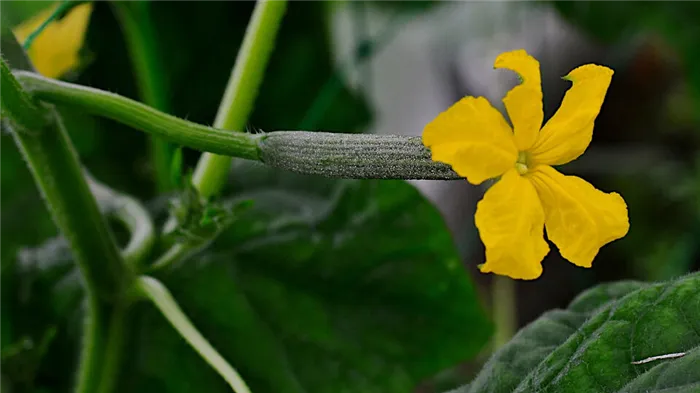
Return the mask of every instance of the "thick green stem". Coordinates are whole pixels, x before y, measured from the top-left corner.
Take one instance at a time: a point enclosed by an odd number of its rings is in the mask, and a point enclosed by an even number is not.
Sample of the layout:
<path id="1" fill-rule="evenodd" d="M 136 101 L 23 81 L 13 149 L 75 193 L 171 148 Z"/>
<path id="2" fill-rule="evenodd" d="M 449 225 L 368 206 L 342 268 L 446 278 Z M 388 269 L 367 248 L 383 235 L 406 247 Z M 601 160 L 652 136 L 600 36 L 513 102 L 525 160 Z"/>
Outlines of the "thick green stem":
<path id="1" fill-rule="evenodd" d="M 257 141 L 262 136 L 229 131 L 205 126 L 186 121 L 159 111 L 136 101 L 114 94 L 100 90 L 54 80 L 32 73 L 20 71 L 14 73 L 23 85 L 34 97 L 54 103 L 59 103 L 82 109 L 89 113 L 106 117 L 146 132 L 168 139 L 181 145 L 204 151 L 250 159 L 259 160 Z"/>
<path id="2" fill-rule="evenodd" d="M 515 285 L 515 281 L 509 277 L 494 275 L 491 285 L 492 290 L 491 303 L 491 307 L 494 321 L 496 326 L 496 331 L 493 340 L 493 349 L 494 351 L 510 341 L 517 329 L 517 315 Z"/>
<path id="3" fill-rule="evenodd" d="M 87 303 L 85 319 L 83 324 L 82 345 L 76 385 L 75 390 L 76 393 L 87 393 L 97 391 L 103 363 L 107 332 L 109 307 L 105 302 L 101 302 L 97 297 L 87 292 Z"/>
<path id="4" fill-rule="evenodd" d="M 133 100 L 104 91 L 49 79 L 33 73 L 16 72 L 17 79 L 36 97 L 50 102 L 68 105 L 96 115 L 103 116 L 149 133 L 166 137 L 184 146 L 213 153 L 260 161 L 272 166 L 300 173 L 346 178 L 421 179 L 457 180 L 462 178 L 444 164 L 433 161 L 429 150 L 424 147 L 420 137 L 392 135 L 347 134 L 294 131 L 279 131 L 255 135 L 218 129 L 197 124 L 165 114 Z"/>
<path id="5" fill-rule="evenodd" d="M 58 116 L 52 108 L 35 104 L 31 105 L 26 101 L 29 96 L 19 89 L 20 86 L 14 78 L 5 62 L 1 60 L 2 88 L 2 112 L 4 120 L 9 122 L 12 134 L 28 164 L 55 222 L 70 244 L 77 264 L 84 278 L 88 292 L 92 293 L 103 299 L 112 299 L 120 294 L 130 277 L 111 233 L 85 180 L 78 158 Z"/>
<path id="6" fill-rule="evenodd" d="M 187 316 L 181 309 L 166 287 L 160 282 L 152 277 L 142 276 L 136 280 L 136 287 L 144 297 L 150 300 L 177 331 L 228 384 L 236 393 L 251 393 L 246 384 L 238 373 L 211 345 L 196 328 Z"/>
<path id="7" fill-rule="evenodd" d="M 23 132 L 32 132 L 36 130 L 41 130 L 51 123 L 51 117 L 47 110 L 34 101 L 31 96 L 24 91 L 18 82 L 13 76 L 9 68 L 3 58 L 0 68 L 0 86 L 3 86 L 0 90 L 0 111 L 3 119 L 10 119 L 13 123 L 12 125 L 17 129 Z"/>
<path id="8" fill-rule="evenodd" d="M 256 6 L 249 24 L 234 67 L 222 100 L 213 127 L 231 130 L 242 130 L 247 121 L 258 93 L 283 15 L 286 9 L 286 1 L 259 0 Z M 203 197 L 208 197 L 218 193 L 225 183 L 231 163 L 230 157 L 205 153 L 200 159 L 194 173 L 193 183 Z"/>
<path id="9" fill-rule="evenodd" d="M 127 315 L 132 299 L 126 298 L 120 299 L 116 304 L 108 304 L 89 295 L 84 326 L 82 349 L 77 382 L 75 390 L 76 393 L 112 393 L 115 387 L 122 359 L 128 321 Z"/>
<path id="10" fill-rule="evenodd" d="M 424 179 L 455 180 L 463 179 L 447 165 L 432 160 L 430 151 L 424 146 L 421 137 L 389 135 L 346 134 L 298 131 L 279 131 L 267 134 L 260 142 L 261 161 L 270 166 L 304 174 L 313 174 L 328 177 L 366 179 Z"/>
<path id="11" fill-rule="evenodd" d="M 77 393 L 106 392 L 112 389 L 103 390 L 103 377 L 115 374 L 118 370 L 118 359 L 122 345 L 124 320 L 115 311 L 123 301 L 123 291 L 132 281 L 132 277 L 121 258 L 116 244 L 95 199 L 91 193 L 74 149 L 64 129 L 59 116 L 54 109 L 35 102 L 31 96 L 22 90 L 3 59 L 0 63 L 2 100 L 0 100 L 3 118 L 25 158 L 55 222 L 69 243 L 75 260 L 84 282 L 87 301 L 85 329 L 76 389 Z M 30 71 L 32 66 L 12 34 L 5 27 L 2 31 L 3 50 L 12 55 L 17 66 Z"/>
<path id="12" fill-rule="evenodd" d="M 111 2 L 114 12 L 120 22 L 136 79 L 140 98 L 146 104 L 164 112 L 168 112 L 167 85 L 164 76 L 164 69 L 158 49 L 158 42 L 150 16 L 150 2 L 136 1 L 132 2 Z M 151 137 L 151 154 L 154 167 L 157 186 L 159 191 L 166 191 L 174 187 L 169 171 L 175 148 L 166 141 L 158 137 Z"/>
<path id="13" fill-rule="evenodd" d="M 47 128 L 34 135 L 15 133 L 15 138 L 28 162 L 55 221 L 68 240 L 76 260 L 85 278 L 89 290 L 108 298 L 119 294 L 127 275 L 122 265 L 112 238 L 83 180 L 70 179 L 71 176 L 81 174 L 70 161 L 70 153 L 65 151 L 67 146 L 63 144 L 63 130 Z"/>
<path id="14" fill-rule="evenodd" d="M 127 334 L 128 316 L 130 305 L 129 299 L 125 299 L 122 303 L 110 308 L 109 318 L 106 322 L 103 349 L 101 363 L 101 368 L 96 390 L 89 390 L 89 392 L 104 393 L 113 393 L 116 386 L 122 362 Z"/>

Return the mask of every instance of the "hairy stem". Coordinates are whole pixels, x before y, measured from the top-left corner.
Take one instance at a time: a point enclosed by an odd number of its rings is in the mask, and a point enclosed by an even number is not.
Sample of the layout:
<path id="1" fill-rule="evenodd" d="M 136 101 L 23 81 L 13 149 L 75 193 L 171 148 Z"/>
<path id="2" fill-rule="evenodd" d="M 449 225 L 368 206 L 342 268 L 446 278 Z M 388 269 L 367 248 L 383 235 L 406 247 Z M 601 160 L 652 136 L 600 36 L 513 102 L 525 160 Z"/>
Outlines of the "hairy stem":
<path id="1" fill-rule="evenodd" d="M 123 291 L 132 281 L 132 277 L 121 258 L 116 244 L 89 188 L 76 154 L 58 114 L 53 108 L 34 102 L 32 97 L 21 89 L 4 60 L 0 60 L 2 122 L 7 125 L 26 160 L 55 222 L 68 242 L 84 283 L 87 302 L 85 330 L 76 387 L 77 393 L 109 392 L 100 388 L 104 376 L 115 375 L 118 367 L 118 361 L 123 335 L 123 320 L 114 312 L 123 301 Z M 25 70 L 33 70 L 30 61 L 8 28 L 2 28 L 1 37 L 3 51 L 11 55 L 15 66 Z M 106 349 L 114 352 L 105 353 Z"/>
<path id="2" fill-rule="evenodd" d="M 250 393 L 249 388 L 238 373 L 211 345 L 196 328 L 187 316 L 181 309 L 166 287 L 159 281 L 153 278 L 145 276 L 140 276 L 136 282 L 136 286 L 143 296 L 151 301 L 178 332 L 199 354 L 229 385 L 236 393 Z"/>
<path id="3" fill-rule="evenodd" d="M 106 117 L 143 131 L 168 139 L 181 145 L 204 151 L 250 159 L 259 160 L 257 141 L 260 136 L 228 131 L 196 124 L 167 114 L 133 100 L 104 91 L 49 79 L 36 74 L 21 71 L 14 74 L 34 97 L 50 102 L 63 104 L 82 109 L 89 113 Z"/>
<path id="4" fill-rule="evenodd" d="M 345 134 L 296 131 L 279 131 L 267 134 L 260 142 L 261 161 L 267 165 L 299 173 L 321 175 L 326 177 L 368 179 L 427 179 L 454 180 L 462 178 L 447 165 L 433 161 L 429 150 L 423 145 L 421 137 L 390 135 Z"/>
<path id="5" fill-rule="evenodd" d="M 286 9 L 286 1 L 258 0 L 246 32 L 214 123 L 214 127 L 232 130 L 242 130 L 250 114 L 267 66 L 268 62 L 282 18 Z M 205 153 L 200 159 L 194 172 L 193 183 L 203 197 L 208 197 L 218 193 L 226 182 L 226 177 L 231 164 L 231 157 Z"/>
<path id="6" fill-rule="evenodd" d="M 56 122 L 42 129 L 29 131 L 16 130 L 12 132 L 15 140 L 31 169 L 34 178 L 57 225 L 70 244 L 88 290 L 108 299 L 119 295 L 129 274 L 123 265 L 118 249 L 105 220 L 101 214 L 86 182 L 74 151 L 62 126 L 56 117 Z"/>
<path id="7" fill-rule="evenodd" d="M 110 2 L 121 26 L 136 78 L 141 100 L 148 105 L 164 112 L 168 112 L 167 91 L 167 85 L 164 77 L 163 66 L 158 50 L 158 43 L 150 16 L 151 2 L 137 1 L 133 2 Z M 175 148 L 164 139 L 153 136 L 151 140 L 151 156 L 154 167 L 156 184 L 158 191 L 166 191 L 171 189 L 175 186 L 169 174 L 170 166 L 174 153 Z"/>
<path id="8" fill-rule="evenodd" d="M 347 178 L 422 179 L 456 180 L 462 178 L 446 165 L 432 161 L 429 150 L 423 146 L 420 137 L 292 131 L 279 131 L 256 135 L 222 130 L 197 124 L 163 113 L 133 100 L 108 92 L 45 78 L 34 73 L 16 72 L 17 79 L 36 97 L 47 101 L 72 106 L 93 114 L 106 117 L 151 134 L 163 136 L 184 146 L 217 154 L 260 161 L 272 166 L 301 173 Z"/>
<path id="9" fill-rule="evenodd" d="M 37 104 L 30 105 L 27 101 L 29 96 L 23 92 L 4 61 L 0 61 L 2 80 L 2 111 L 4 120 L 9 122 L 13 137 L 26 160 L 55 222 L 69 243 L 77 264 L 84 278 L 88 292 L 105 299 L 111 299 L 120 294 L 130 276 L 121 259 L 119 251 L 105 220 L 99 211 L 97 203 L 89 189 L 75 151 L 56 112 L 51 108 Z M 42 124 L 35 119 L 41 119 Z"/>
<path id="10" fill-rule="evenodd" d="M 34 101 L 31 96 L 24 91 L 18 82 L 13 76 L 6 62 L 2 58 L 0 66 L 0 83 L 2 87 L 0 90 L 0 111 L 3 119 L 8 119 L 12 122 L 15 129 L 20 129 L 25 132 L 31 132 L 37 130 L 41 130 L 51 123 L 51 117 L 47 110 Z"/>

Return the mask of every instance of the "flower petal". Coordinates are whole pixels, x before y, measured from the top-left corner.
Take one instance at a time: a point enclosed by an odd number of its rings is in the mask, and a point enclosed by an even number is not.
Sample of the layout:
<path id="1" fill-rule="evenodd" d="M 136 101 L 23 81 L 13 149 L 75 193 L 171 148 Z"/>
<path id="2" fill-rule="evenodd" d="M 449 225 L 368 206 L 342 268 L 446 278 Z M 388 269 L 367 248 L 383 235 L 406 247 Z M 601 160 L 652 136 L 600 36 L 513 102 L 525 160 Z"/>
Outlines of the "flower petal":
<path id="1" fill-rule="evenodd" d="M 483 97 L 464 97 L 447 110 L 439 115 L 425 127 L 422 137 L 423 142 L 431 151 L 433 160 L 451 165 L 454 171 L 461 176 L 466 177 L 469 182 L 476 185 L 490 178 L 497 177 L 514 166 L 518 154 L 510 127 L 500 113 Z"/>
<path id="2" fill-rule="evenodd" d="M 47 77 L 58 78 L 79 64 L 79 52 L 82 46 L 87 29 L 93 4 L 89 2 L 74 7 L 62 19 L 51 22 L 34 40 L 28 52 L 33 64 L 39 73 Z M 13 31 L 20 43 L 24 42 L 29 35 L 45 21 L 55 10 L 58 4 L 45 10 L 16 27 Z"/>
<path id="3" fill-rule="evenodd" d="M 589 183 L 579 177 L 563 175 L 550 166 L 542 165 L 535 168 L 530 176 L 540 198 L 545 214 L 545 222 L 548 237 L 559 249 L 562 256 L 578 266 L 591 267 L 594 258 L 602 246 L 614 240 L 624 237 L 628 232 L 629 224 L 627 207 L 622 197 L 616 193 L 605 193 L 595 188 Z"/>
<path id="4" fill-rule="evenodd" d="M 494 68 L 505 68 L 516 72 L 523 82 L 509 91 L 503 100 L 513 126 L 516 144 L 519 151 L 524 151 L 530 149 L 536 140 L 543 122 L 543 100 L 539 62 L 522 49 L 501 54 L 495 61 Z"/>
<path id="5" fill-rule="evenodd" d="M 559 109 L 540 131 L 539 137 L 531 151 L 533 159 L 536 163 L 550 165 L 561 165 L 576 159 L 583 153 L 590 143 L 595 119 L 599 113 L 612 78 L 613 70 L 603 66 L 591 64 L 576 68 L 563 78 L 570 81 L 574 84 L 567 92 Z"/>
<path id="6" fill-rule="evenodd" d="M 520 175 L 515 169 L 511 169 L 494 185 L 486 193 L 483 199 L 478 203 L 475 222 L 482 240 L 486 248 L 486 263 L 479 268 L 484 273 L 491 272 L 517 279 L 534 279 L 540 276 L 542 271 L 541 261 L 549 251 L 549 247 L 544 238 L 543 230 L 544 224 L 544 212 L 535 188 L 527 178 Z"/>

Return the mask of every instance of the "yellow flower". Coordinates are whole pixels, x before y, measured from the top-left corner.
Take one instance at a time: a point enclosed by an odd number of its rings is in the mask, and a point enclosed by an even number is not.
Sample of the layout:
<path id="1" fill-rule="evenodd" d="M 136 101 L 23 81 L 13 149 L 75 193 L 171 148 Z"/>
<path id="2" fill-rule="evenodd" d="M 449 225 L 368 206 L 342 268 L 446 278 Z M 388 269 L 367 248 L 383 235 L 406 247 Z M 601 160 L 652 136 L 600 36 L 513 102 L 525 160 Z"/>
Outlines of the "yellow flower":
<path id="1" fill-rule="evenodd" d="M 602 245 L 625 236 L 629 228 L 627 206 L 619 194 L 599 191 L 579 177 L 562 175 L 551 166 L 571 162 L 582 154 L 590 143 L 595 119 L 599 112 L 614 72 L 606 67 L 590 64 L 576 68 L 563 78 L 573 83 L 553 117 L 540 130 L 543 120 L 542 97 L 539 62 L 522 50 L 500 54 L 493 67 L 509 69 L 519 74 L 522 83 L 508 92 L 503 100 L 513 126 L 513 130 L 500 113 L 483 97 L 465 97 L 437 117 L 423 129 L 423 143 L 431 149 L 433 160 L 451 165 L 454 171 L 476 185 L 490 178 L 501 177 L 478 204 L 475 221 L 486 250 L 486 262 L 479 268 L 484 273 L 491 272 L 517 279 L 534 279 L 542 275 L 541 261 L 550 250 L 542 232 L 545 225 L 548 238 L 558 247 L 562 256 L 578 266 L 589 267 Z"/>
<path id="2" fill-rule="evenodd" d="M 87 29 L 93 3 L 86 3 L 74 7 L 62 19 L 53 21 L 36 37 L 28 51 L 29 56 L 38 72 L 47 77 L 56 78 L 60 77 L 79 64 L 79 51 L 82 46 Z M 31 33 L 37 29 L 53 12 L 60 5 L 58 4 L 45 10 L 19 25 L 13 31 L 19 42 L 23 43 Z"/>

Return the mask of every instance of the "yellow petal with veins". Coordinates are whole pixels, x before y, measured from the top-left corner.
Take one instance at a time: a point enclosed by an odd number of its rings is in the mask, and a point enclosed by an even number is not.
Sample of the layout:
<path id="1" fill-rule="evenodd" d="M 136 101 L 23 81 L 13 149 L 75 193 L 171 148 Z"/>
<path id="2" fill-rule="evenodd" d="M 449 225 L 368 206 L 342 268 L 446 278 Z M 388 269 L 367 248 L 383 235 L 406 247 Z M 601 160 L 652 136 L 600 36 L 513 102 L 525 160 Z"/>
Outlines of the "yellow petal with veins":
<path id="1" fill-rule="evenodd" d="M 538 139 L 531 150 L 531 156 L 536 163 L 550 165 L 562 165 L 579 157 L 586 149 L 591 142 L 594 122 L 599 113 L 613 75 L 613 70 L 603 66 L 589 64 L 577 68 L 570 72 L 565 78 L 573 83 L 572 87 L 567 91 L 559 109 L 540 131 Z"/>
<path id="2" fill-rule="evenodd" d="M 536 189 L 544 208 L 546 229 L 548 237 L 559 249 L 562 256 L 578 266 L 591 267 L 594 258 L 602 246 L 627 234 L 629 227 L 627 205 L 618 193 L 605 193 L 595 188 L 589 183 L 578 177 L 564 175 L 549 166 L 542 165 L 535 168 L 529 175 Z"/>
<path id="3" fill-rule="evenodd" d="M 28 52 L 30 58 L 37 71 L 47 77 L 57 78 L 79 65 L 79 52 L 82 46 L 87 29 L 93 3 L 86 3 L 74 7 L 62 19 L 51 22 L 34 40 Z M 13 31 L 20 43 L 24 42 L 31 33 L 47 19 L 58 5 L 45 10 L 19 25 Z"/>
<path id="4" fill-rule="evenodd" d="M 483 199 L 478 203 L 475 221 L 481 238 L 486 248 L 486 263 L 479 268 L 484 273 L 491 272 L 517 279 L 534 279 L 540 276 L 542 270 L 541 261 L 549 251 L 549 247 L 544 239 L 543 231 L 545 216 L 535 188 L 527 178 L 519 175 L 515 169 L 511 169 L 494 185 L 486 193 Z"/>
<path id="5" fill-rule="evenodd" d="M 507 111 L 513 125 L 516 144 L 519 151 L 524 151 L 530 149 L 536 140 L 543 121 L 543 100 L 539 62 L 522 49 L 504 53 L 497 57 L 494 64 L 494 68 L 503 68 L 511 70 L 517 73 L 523 82 L 509 91 L 503 100 Z"/>
<path id="6" fill-rule="evenodd" d="M 499 176 L 515 165 L 518 152 L 515 145 L 511 129 L 501 114 L 483 97 L 465 97 L 437 117 L 425 127 L 422 136 L 423 144 L 430 148 L 433 160 L 451 165 L 454 171 L 468 180 L 471 184 L 479 184 L 488 179 Z"/>

